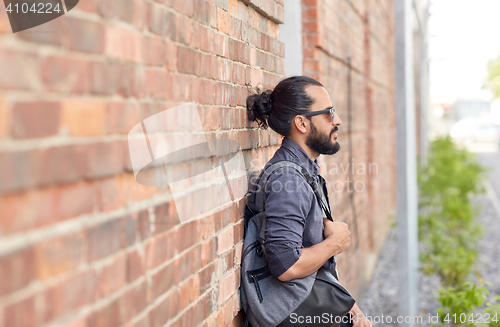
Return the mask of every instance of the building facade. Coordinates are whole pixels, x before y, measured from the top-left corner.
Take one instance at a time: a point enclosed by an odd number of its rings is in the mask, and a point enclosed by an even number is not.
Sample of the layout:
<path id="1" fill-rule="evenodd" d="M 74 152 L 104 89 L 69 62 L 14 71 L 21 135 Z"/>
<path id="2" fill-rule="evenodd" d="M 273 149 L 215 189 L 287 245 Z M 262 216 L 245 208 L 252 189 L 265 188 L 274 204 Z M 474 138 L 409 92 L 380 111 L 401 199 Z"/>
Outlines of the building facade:
<path id="1" fill-rule="evenodd" d="M 206 137 L 238 142 L 245 164 L 243 169 L 234 169 L 234 177 L 257 173 L 280 146 L 281 138 L 270 130 L 260 130 L 246 118 L 245 98 L 258 88 L 271 88 L 287 75 L 300 74 L 311 76 L 324 84 L 343 123 L 338 132 L 342 150 L 335 156 L 319 158 L 321 173 L 327 180 L 334 219 L 348 223 L 352 232 L 351 247 L 338 258 L 341 280 L 355 296 L 360 296 L 371 275 L 396 209 L 396 147 L 393 0 L 120 0 L 84 0 L 64 16 L 28 30 L 12 34 L 5 10 L 0 13 L 0 326 L 241 326 L 243 317 L 239 300 L 239 287 L 245 196 L 234 196 L 218 210 L 182 224 L 169 185 L 144 185 L 138 182 L 130 159 L 129 132 L 138 124 L 177 105 L 195 102 Z M 216 177 L 207 176 L 198 184 L 185 186 L 193 208 L 207 202 L 212 195 L 209 188 L 222 182 Z M 178 176 L 195 176 L 197 167 L 214 165 L 214 157 L 193 157 L 192 161 L 174 162 L 165 167 L 166 173 Z M 159 134 L 180 146 L 184 140 L 175 137 L 178 126 L 167 125 Z M 151 167 L 151 175 L 158 173 L 159 167 Z"/>

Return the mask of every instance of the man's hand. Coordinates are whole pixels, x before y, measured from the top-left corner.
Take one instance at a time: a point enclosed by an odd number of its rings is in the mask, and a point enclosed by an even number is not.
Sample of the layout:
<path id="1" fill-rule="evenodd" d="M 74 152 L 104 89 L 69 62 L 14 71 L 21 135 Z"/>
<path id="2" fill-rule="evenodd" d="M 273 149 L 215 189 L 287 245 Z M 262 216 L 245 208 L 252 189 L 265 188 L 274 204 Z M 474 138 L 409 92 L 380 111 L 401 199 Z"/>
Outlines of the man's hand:
<path id="1" fill-rule="evenodd" d="M 332 239 L 338 249 L 335 255 L 344 251 L 349 247 L 350 241 L 350 232 L 348 229 L 348 225 L 342 222 L 333 222 L 326 218 L 324 218 L 324 231 L 325 239 Z"/>
<path id="2" fill-rule="evenodd" d="M 353 307 L 349 312 L 353 317 L 353 327 L 372 327 L 372 326 L 371 322 L 367 319 L 359 308 L 356 303 L 355 303 Z"/>

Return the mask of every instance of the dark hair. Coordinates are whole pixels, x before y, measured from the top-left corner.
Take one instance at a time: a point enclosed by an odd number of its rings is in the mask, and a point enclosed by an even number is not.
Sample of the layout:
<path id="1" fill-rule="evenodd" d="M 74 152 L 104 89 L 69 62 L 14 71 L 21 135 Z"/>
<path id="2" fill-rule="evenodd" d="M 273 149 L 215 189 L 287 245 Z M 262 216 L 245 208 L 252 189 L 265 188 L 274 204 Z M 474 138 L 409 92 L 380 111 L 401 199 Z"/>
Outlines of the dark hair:
<path id="1" fill-rule="evenodd" d="M 293 119 L 297 115 L 303 114 L 309 111 L 314 100 L 305 92 L 306 86 L 313 85 L 322 87 L 323 85 L 314 79 L 306 76 L 293 76 L 280 81 L 274 89 L 251 95 L 246 99 L 247 113 L 248 119 L 257 123 L 260 128 L 267 129 L 268 126 L 277 133 L 284 136 L 289 136 L 291 125 L 288 121 Z"/>

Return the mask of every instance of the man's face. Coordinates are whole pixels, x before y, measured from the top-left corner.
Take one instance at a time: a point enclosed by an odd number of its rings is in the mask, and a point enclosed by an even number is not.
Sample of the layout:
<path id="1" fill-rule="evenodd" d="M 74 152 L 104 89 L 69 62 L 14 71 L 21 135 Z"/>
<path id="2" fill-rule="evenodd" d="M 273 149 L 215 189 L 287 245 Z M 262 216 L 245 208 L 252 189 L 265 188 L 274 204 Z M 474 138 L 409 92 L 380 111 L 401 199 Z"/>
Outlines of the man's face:
<path id="1" fill-rule="evenodd" d="M 306 142 L 305 142 L 308 147 L 315 152 L 326 155 L 331 155 L 337 153 L 340 149 L 340 145 L 336 137 L 332 141 L 333 134 L 338 130 L 338 126 L 333 128 L 330 133 L 320 133 L 315 126 L 311 119 L 311 129 L 310 133 L 307 137 Z"/>
<path id="2" fill-rule="evenodd" d="M 332 123 L 329 112 L 325 114 L 317 115 L 311 117 L 310 132 L 306 139 L 306 145 L 313 151 L 319 154 L 329 155 L 334 154 L 340 150 L 340 145 L 338 141 L 338 135 L 335 133 L 338 131 L 338 127 L 342 122 L 336 113 Z M 305 91 L 314 99 L 314 103 L 311 107 L 311 111 L 317 111 L 326 109 L 332 107 L 332 104 L 329 96 L 327 92 L 323 87 L 315 86 L 310 86 Z"/>

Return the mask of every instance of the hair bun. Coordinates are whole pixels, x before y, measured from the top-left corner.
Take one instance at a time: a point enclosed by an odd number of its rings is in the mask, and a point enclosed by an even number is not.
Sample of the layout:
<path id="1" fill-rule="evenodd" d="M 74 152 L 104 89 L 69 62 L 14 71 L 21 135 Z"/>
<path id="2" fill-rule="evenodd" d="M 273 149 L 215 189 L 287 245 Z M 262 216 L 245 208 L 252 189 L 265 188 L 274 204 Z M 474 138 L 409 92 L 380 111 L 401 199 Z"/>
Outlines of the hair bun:
<path id="1" fill-rule="evenodd" d="M 272 90 L 266 90 L 264 92 L 252 95 L 247 98 L 247 115 L 249 120 L 257 122 L 259 127 L 268 128 L 267 119 L 271 113 L 273 106 L 271 98 Z"/>
<path id="2" fill-rule="evenodd" d="M 267 90 L 260 95 L 261 96 L 260 100 L 262 105 L 263 112 L 262 113 L 267 116 L 269 116 L 272 110 L 272 107 L 271 90 Z"/>

